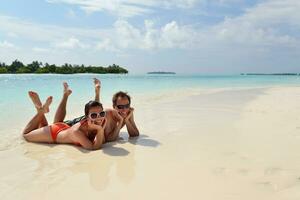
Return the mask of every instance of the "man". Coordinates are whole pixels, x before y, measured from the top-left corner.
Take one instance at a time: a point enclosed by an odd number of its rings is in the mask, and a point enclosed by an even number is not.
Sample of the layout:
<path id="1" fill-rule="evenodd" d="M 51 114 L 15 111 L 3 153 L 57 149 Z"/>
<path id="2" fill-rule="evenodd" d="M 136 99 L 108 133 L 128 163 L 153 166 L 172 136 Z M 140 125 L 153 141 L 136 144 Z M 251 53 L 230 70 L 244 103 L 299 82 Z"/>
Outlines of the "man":
<path id="1" fill-rule="evenodd" d="M 135 123 L 133 114 L 135 109 L 130 106 L 131 102 L 131 98 L 127 93 L 120 91 L 113 95 L 112 101 L 113 103 L 113 108 L 118 111 L 118 113 L 122 116 L 123 120 L 123 123 L 122 128 L 125 124 L 130 137 L 134 137 L 139 136 L 139 131 Z"/>

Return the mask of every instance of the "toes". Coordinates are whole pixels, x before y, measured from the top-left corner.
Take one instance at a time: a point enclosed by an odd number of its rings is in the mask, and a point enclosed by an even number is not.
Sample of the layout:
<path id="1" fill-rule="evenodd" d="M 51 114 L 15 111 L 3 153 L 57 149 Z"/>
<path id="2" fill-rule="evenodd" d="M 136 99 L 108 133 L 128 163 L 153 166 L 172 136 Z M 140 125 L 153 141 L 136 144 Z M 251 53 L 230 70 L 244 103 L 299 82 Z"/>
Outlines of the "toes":
<path id="1" fill-rule="evenodd" d="M 73 90 L 69 89 L 69 86 L 67 82 L 63 82 L 64 90 L 64 94 L 69 95 L 73 92 L 71 91 Z"/>
<path id="2" fill-rule="evenodd" d="M 28 93 L 30 97 L 33 97 L 36 93 L 32 91 L 29 91 Z"/>
<path id="3" fill-rule="evenodd" d="M 50 95 L 47 99 L 45 104 L 48 105 L 50 105 L 52 103 L 53 97 L 51 96 Z"/>
<path id="4" fill-rule="evenodd" d="M 63 82 L 64 89 L 68 89 L 68 87 L 69 87 L 67 82 Z"/>
<path id="5" fill-rule="evenodd" d="M 35 99 L 39 98 L 38 94 L 36 92 L 30 91 L 28 92 L 29 96 L 33 99 Z"/>
<path id="6" fill-rule="evenodd" d="M 52 102 L 53 97 L 51 96 L 49 96 L 46 101 L 45 103 L 42 107 L 44 113 L 48 113 L 49 111 L 49 107 Z"/>

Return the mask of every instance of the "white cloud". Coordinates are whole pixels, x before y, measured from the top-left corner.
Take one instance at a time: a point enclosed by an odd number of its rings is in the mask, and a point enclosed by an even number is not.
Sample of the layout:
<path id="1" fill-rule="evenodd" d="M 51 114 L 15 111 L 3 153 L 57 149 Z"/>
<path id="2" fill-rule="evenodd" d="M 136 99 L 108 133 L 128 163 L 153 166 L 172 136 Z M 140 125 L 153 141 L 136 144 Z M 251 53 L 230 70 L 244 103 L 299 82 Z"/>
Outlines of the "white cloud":
<path id="1" fill-rule="evenodd" d="M 2 43 L 0 40 L 0 48 L 9 48 L 10 49 L 15 48 L 17 47 L 13 44 L 4 40 Z"/>
<path id="2" fill-rule="evenodd" d="M 276 0 L 270 0 L 248 9 L 242 16 L 231 18 L 227 18 L 221 23 L 213 27 L 212 30 L 220 40 L 241 44 L 262 46 L 260 45 L 269 45 L 274 46 L 279 45 L 294 46 L 298 43 L 300 38 L 292 34 L 291 29 L 295 29 L 298 34 L 300 31 L 300 13 L 298 12 L 300 8 L 300 2 L 297 0 L 288 0 L 284 1 Z"/>
<path id="3" fill-rule="evenodd" d="M 159 30 L 155 29 L 154 25 L 155 25 L 153 21 L 149 20 L 145 20 L 145 22 L 144 23 L 146 32 L 144 38 L 144 48 L 147 49 L 153 49 L 157 47 L 158 45 L 157 37 L 158 39 L 159 37 Z"/>
<path id="4" fill-rule="evenodd" d="M 7 35 L 8 37 L 13 38 L 14 38 L 14 39 L 19 37 L 16 33 L 12 32 L 8 32 Z"/>
<path id="5" fill-rule="evenodd" d="M 162 8 L 166 9 L 177 8 L 191 8 L 202 2 L 204 2 L 207 0 L 47 0 L 47 2 L 52 3 L 61 3 L 75 5 L 79 6 L 83 10 L 89 13 L 94 12 L 101 11 L 105 11 L 124 17 L 129 17 L 146 14 L 154 12 L 156 8 Z"/>
<path id="6" fill-rule="evenodd" d="M 193 32 L 195 32 L 195 31 L 188 28 L 187 27 L 179 26 L 176 21 L 172 21 L 164 26 L 161 30 L 160 47 L 165 48 L 190 48 L 194 41 L 196 41 L 197 34 Z"/>
<path id="7" fill-rule="evenodd" d="M 70 28 L 58 26 L 40 24 L 5 16 L 0 16 L 0 30 L 7 33 L 12 32 L 19 36 L 19 39 L 35 45 L 42 42 L 44 47 L 46 44 L 52 48 L 60 48 L 68 50 L 75 49 L 95 49 L 109 51 L 120 51 L 126 49 L 148 49 L 171 48 L 189 48 L 189 44 L 193 43 L 196 36 L 197 29 L 193 27 L 181 26 L 177 22 L 173 21 L 160 27 L 156 27 L 154 22 L 150 20 L 146 20 L 143 28 L 137 28 L 125 20 L 117 20 L 111 29 L 92 29 Z"/>
<path id="8" fill-rule="evenodd" d="M 275 47 L 283 47 L 296 48 L 300 45 L 300 40 L 299 36 L 300 28 L 300 2 L 296 0 L 287 0 L 283 2 L 279 0 L 274 0 L 270 1 L 266 1 L 246 10 L 246 12 L 238 17 L 226 18 L 223 22 L 213 25 L 204 27 L 180 25 L 177 21 L 172 21 L 160 27 L 156 27 L 154 22 L 150 20 L 145 20 L 144 28 L 139 28 L 135 27 L 125 20 L 119 20 L 114 24 L 114 28 L 110 37 L 110 43 L 119 49 L 133 48 L 138 49 L 170 49 L 175 48 L 188 49 L 221 48 L 240 48 L 255 47 L 260 48 L 262 47 L 271 49 Z M 293 29 L 296 34 L 289 33 L 289 29 Z M 221 3 L 229 2 L 226 0 Z"/>
<path id="9" fill-rule="evenodd" d="M 34 47 L 31 49 L 35 52 L 40 53 L 49 53 L 51 50 L 47 48 L 35 47 Z"/>
<path id="10" fill-rule="evenodd" d="M 139 3 L 135 4 L 131 2 L 126 2 L 123 0 L 47 0 L 47 2 L 52 3 L 61 3 L 75 5 L 79 6 L 80 8 L 88 13 L 90 13 L 100 11 L 107 11 L 112 13 L 116 13 L 117 15 L 127 17 L 151 12 L 150 11 L 150 9 L 141 7 L 140 8 Z"/>
<path id="11" fill-rule="evenodd" d="M 71 36 L 73 37 L 71 37 L 66 40 L 59 42 L 55 43 L 55 45 L 54 46 L 59 48 L 68 49 L 81 48 L 85 49 L 90 47 L 88 46 L 90 45 L 82 43 L 80 40 L 75 37 Z"/>
<path id="12" fill-rule="evenodd" d="M 248 1 L 246 0 L 216 0 L 216 2 L 222 5 L 230 4 L 234 3 L 234 4 L 238 3 L 242 3 Z"/>
<path id="13" fill-rule="evenodd" d="M 76 12 L 72 9 L 68 9 L 68 11 L 66 13 L 67 18 L 74 19 L 77 17 Z"/>
<path id="14" fill-rule="evenodd" d="M 88 13 L 99 12 L 106 12 L 122 17 L 131 17 L 141 15 L 145 15 L 157 12 L 157 9 L 171 10 L 172 9 L 197 9 L 200 13 L 203 6 L 212 5 L 221 5 L 223 6 L 240 4 L 248 0 L 45 0 L 49 3 L 64 4 L 79 6 L 78 7 Z"/>
<path id="15" fill-rule="evenodd" d="M 105 39 L 102 41 L 97 43 L 96 48 L 97 50 L 101 50 L 113 52 L 119 52 L 121 51 L 117 49 L 114 44 L 111 40 L 112 39 L 105 38 L 107 39 Z"/>
<path id="16" fill-rule="evenodd" d="M 43 42 L 54 42 L 52 41 L 60 42 L 75 35 L 78 38 L 82 38 L 97 39 L 106 35 L 108 31 L 100 29 L 87 29 L 67 27 L 60 26 L 54 25 L 41 24 L 18 18 L 2 15 L 0 15 L 0 31 L 8 33 L 12 32 L 17 35 L 24 40 Z"/>
<path id="17" fill-rule="evenodd" d="M 175 20 L 161 27 L 156 27 L 153 21 L 149 20 L 145 20 L 144 28 L 140 29 L 131 25 L 128 21 L 122 20 L 118 20 L 114 25 L 113 35 L 112 35 L 110 40 L 114 45 L 121 49 L 136 49 L 149 50 L 154 49 L 177 48 L 189 48 L 194 41 L 195 31 L 187 27 L 179 26 Z"/>
<path id="18" fill-rule="evenodd" d="M 115 22 L 114 27 L 115 41 L 120 48 L 139 48 L 144 44 L 141 44 L 142 40 L 142 34 L 140 29 L 136 28 L 126 21 L 124 20 L 119 20 Z"/>
<path id="19" fill-rule="evenodd" d="M 109 30 L 107 35 L 98 41 L 96 45 L 96 49 L 114 52 L 119 52 L 123 50 L 129 49 L 150 50 L 155 49 L 178 48 L 190 48 L 195 41 L 195 37 L 196 31 L 189 27 L 179 26 L 177 22 L 173 21 L 161 27 L 155 27 L 155 23 L 150 20 L 145 20 L 144 27 L 142 28 L 138 28 L 134 26 L 125 20 L 117 20 L 114 24 L 112 29 Z M 68 41 L 67 43 L 59 46 L 67 47 L 72 46 L 73 48 L 78 41 Z"/>
<path id="20" fill-rule="evenodd" d="M 247 9 L 246 13 L 239 19 L 244 20 L 248 20 L 249 22 L 258 26 L 265 26 L 283 24 L 295 25 L 299 26 L 300 24 L 300 15 L 299 11 L 300 5 L 300 1 L 296 0 L 284 0 L 286 1 L 278 0 L 269 0 L 259 4 L 254 7 Z"/>

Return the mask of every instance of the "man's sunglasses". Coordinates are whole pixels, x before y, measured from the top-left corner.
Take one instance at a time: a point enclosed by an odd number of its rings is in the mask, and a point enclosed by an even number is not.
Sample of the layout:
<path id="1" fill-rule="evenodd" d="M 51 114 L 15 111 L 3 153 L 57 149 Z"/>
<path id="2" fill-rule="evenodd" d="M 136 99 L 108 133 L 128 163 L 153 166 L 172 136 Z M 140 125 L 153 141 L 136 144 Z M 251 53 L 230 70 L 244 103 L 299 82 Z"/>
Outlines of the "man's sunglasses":
<path id="1" fill-rule="evenodd" d="M 116 107 L 119 109 L 126 109 L 130 108 L 130 104 L 125 104 L 127 105 L 117 105 Z"/>
<path id="2" fill-rule="evenodd" d="M 100 111 L 102 112 L 96 113 L 97 112 L 91 113 L 89 114 L 89 118 L 92 119 L 96 119 L 101 117 L 105 117 L 106 113 L 105 111 Z"/>

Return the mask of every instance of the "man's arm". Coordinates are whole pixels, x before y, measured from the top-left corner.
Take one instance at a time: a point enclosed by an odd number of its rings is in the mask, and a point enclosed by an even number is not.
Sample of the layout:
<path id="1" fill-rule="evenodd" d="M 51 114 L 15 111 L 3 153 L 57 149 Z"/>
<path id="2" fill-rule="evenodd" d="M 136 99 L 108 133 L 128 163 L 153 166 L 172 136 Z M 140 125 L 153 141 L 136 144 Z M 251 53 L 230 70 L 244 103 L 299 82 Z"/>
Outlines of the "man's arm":
<path id="1" fill-rule="evenodd" d="M 115 128 L 113 129 L 111 133 L 107 134 L 106 141 L 109 142 L 114 141 L 118 139 L 119 133 L 123 125 L 123 118 L 119 115 L 117 111 L 113 110 L 110 111 L 112 115 L 112 119 L 117 120 L 117 124 Z"/>
<path id="2" fill-rule="evenodd" d="M 94 78 L 95 92 L 95 101 L 100 102 L 100 96 L 101 84 L 100 80 L 99 80 L 96 78 Z"/>
<path id="3" fill-rule="evenodd" d="M 134 137 L 139 136 L 139 131 L 135 123 L 133 113 L 134 109 L 132 108 L 131 107 L 130 113 L 125 119 L 125 123 L 128 133 L 130 137 Z"/>

